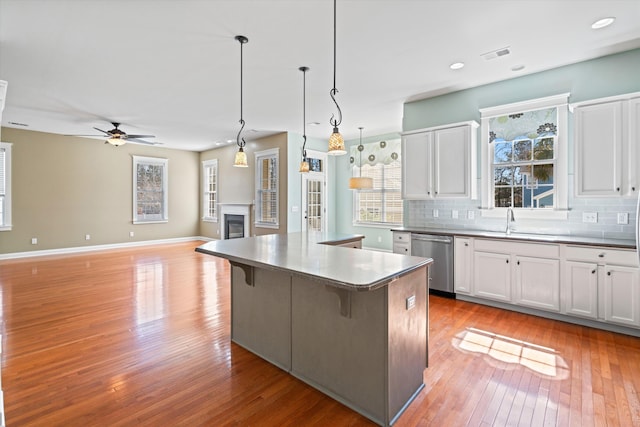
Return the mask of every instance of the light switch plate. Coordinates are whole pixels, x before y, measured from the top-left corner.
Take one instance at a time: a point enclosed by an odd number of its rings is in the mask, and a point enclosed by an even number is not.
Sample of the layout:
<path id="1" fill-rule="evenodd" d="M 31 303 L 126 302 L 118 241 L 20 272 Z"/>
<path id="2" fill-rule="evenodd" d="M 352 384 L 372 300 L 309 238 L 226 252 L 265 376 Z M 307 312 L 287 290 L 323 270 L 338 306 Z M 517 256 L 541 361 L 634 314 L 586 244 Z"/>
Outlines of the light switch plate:
<path id="1" fill-rule="evenodd" d="M 475 219 L 475 212 L 470 210 L 471 211 L 467 211 L 467 219 L 471 220 Z"/>
<path id="2" fill-rule="evenodd" d="M 415 307 L 416 299 L 415 295 L 412 295 L 406 299 L 406 310 L 409 310 Z"/>
<path id="3" fill-rule="evenodd" d="M 598 221 L 598 217 L 597 212 L 583 212 L 582 219 L 583 223 L 597 223 Z"/>
<path id="4" fill-rule="evenodd" d="M 439 213 L 438 209 L 433 209 L 433 216 L 434 218 L 438 218 L 439 217 Z"/>
<path id="5" fill-rule="evenodd" d="M 624 212 L 626 213 L 618 213 L 617 216 L 617 224 L 628 224 L 628 213 Z"/>

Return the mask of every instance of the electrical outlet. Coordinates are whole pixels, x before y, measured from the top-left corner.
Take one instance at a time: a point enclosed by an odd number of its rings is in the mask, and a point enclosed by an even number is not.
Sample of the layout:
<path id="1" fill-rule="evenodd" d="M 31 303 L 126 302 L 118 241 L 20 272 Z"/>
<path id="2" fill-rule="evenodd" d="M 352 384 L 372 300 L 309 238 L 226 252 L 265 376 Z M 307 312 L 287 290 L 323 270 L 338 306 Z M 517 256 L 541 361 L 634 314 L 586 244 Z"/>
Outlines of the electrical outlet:
<path id="1" fill-rule="evenodd" d="M 134 237 L 134 232 L 132 231 L 129 232 L 129 237 Z"/>
<path id="2" fill-rule="evenodd" d="M 406 299 L 406 310 L 409 310 L 414 308 L 416 303 L 416 297 L 414 294 Z"/>
<path id="3" fill-rule="evenodd" d="M 383 237 L 379 236 L 377 238 L 378 243 L 382 242 L 382 238 Z"/>
<path id="4" fill-rule="evenodd" d="M 33 245 L 37 245 L 38 243 L 38 239 L 34 237 L 34 238 L 31 239 L 31 244 Z"/>
<path id="5" fill-rule="evenodd" d="M 628 213 L 618 213 L 617 216 L 617 224 L 628 224 Z"/>
<path id="6" fill-rule="evenodd" d="M 439 213 L 438 209 L 433 209 L 433 216 L 434 218 L 438 218 L 439 217 Z"/>
<path id="7" fill-rule="evenodd" d="M 459 215 L 458 210 L 452 210 L 452 218 L 454 219 L 458 219 Z"/>
<path id="8" fill-rule="evenodd" d="M 85 240 L 87 240 L 87 241 L 91 239 L 91 236 L 88 234 L 85 235 Z"/>
<path id="9" fill-rule="evenodd" d="M 467 219 L 471 220 L 475 219 L 475 212 L 470 210 L 468 211 L 467 212 Z"/>
<path id="10" fill-rule="evenodd" d="M 582 219 L 583 223 L 597 223 L 598 221 L 598 217 L 597 212 L 583 212 Z"/>

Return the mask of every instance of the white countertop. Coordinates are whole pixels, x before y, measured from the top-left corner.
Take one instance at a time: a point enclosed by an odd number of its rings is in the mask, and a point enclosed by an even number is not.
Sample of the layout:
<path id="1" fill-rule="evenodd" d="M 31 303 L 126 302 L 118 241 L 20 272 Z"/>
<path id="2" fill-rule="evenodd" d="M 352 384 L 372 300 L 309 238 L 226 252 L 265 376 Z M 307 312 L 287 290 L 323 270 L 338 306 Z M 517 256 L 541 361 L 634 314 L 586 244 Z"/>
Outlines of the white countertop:
<path id="1" fill-rule="evenodd" d="M 359 235 L 330 233 L 291 233 L 287 234 L 276 234 L 246 238 L 211 241 L 196 248 L 197 252 L 221 257 L 233 262 L 261 268 L 282 270 L 307 278 L 324 282 L 329 285 L 359 291 L 373 290 L 386 285 L 396 278 L 433 262 L 431 258 L 416 257 L 376 251 L 350 248 L 330 245 L 343 241 L 347 242 L 363 238 Z"/>

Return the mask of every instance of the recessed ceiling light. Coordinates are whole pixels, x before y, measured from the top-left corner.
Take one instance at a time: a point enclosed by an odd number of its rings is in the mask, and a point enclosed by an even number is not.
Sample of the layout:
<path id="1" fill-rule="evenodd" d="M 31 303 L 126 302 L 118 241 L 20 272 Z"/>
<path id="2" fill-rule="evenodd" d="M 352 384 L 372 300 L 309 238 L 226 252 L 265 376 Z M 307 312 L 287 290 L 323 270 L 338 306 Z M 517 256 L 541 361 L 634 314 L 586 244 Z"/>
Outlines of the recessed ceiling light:
<path id="1" fill-rule="evenodd" d="M 457 70 L 462 68 L 466 65 L 462 62 L 455 62 L 450 65 L 450 69 L 455 70 Z"/>
<path id="2" fill-rule="evenodd" d="M 616 18 L 614 17 L 608 17 L 595 21 L 591 26 L 592 29 L 600 29 L 606 27 L 610 25 L 614 22 Z"/>
<path id="3" fill-rule="evenodd" d="M 523 70 L 525 67 L 524 65 L 520 64 L 512 67 L 511 70 L 514 71 L 514 72 Z"/>

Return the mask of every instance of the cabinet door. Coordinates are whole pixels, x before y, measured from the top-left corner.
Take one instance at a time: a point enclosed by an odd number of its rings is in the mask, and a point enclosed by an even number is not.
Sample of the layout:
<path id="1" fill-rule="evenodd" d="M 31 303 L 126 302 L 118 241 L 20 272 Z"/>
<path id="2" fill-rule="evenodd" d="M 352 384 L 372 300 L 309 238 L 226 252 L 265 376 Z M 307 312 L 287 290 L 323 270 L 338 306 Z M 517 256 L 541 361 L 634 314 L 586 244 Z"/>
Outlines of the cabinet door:
<path id="1" fill-rule="evenodd" d="M 474 274 L 473 283 L 475 296 L 487 298 L 507 302 L 511 302 L 511 282 L 510 273 L 511 269 L 510 260 L 511 255 L 476 251 L 474 253 L 473 268 Z"/>
<path id="2" fill-rule="evenodd" d="M 613 266 L 605 266 L 604 292 L 605 312 L 605 320 L 630 326 L 640 327 L 640 269 L 631 267 Z"/>
<path id="3" fill-rule="evenodd" d="M 598 319 L 598 265 L 594 263 L 578 262 L 568 261 L 564 263 L 564 276 L 563 287 L 564 291 L 563 300 L 564 313 L 595 319 Z"/>
<path id="4" fill-rule="evenodd" d="M 640 98 L 634 98 L 629 101 L 628 123 L 629 129 L 628 157 L 627 160 L 627 174 L 628 180 L 626 193 L 636 198 L 640 192 L 640 178 L 638 170 L 640 169 Z"/>
<path id="5" fill-rule="evenodd" d="M 434 149 L 434 197 L 469 197 L 470 193 L 470 135 L 471 129 L 469 125 L 439 130 L 434 131 L 433 141 Z"/>
<path id="6" fill-rule="evenodd" d="M 472 294 L 472 287 L 473 255 L 473 248 L 472 244 L 473 240 L 469 238 L 464 238 L 456 237 L 454 240 L 454 289 L 456 293 Z"/>
<path id="7" fill-rule="evenodd" d="M 415 199 L 427 199 L 432 197 L 432 170 L 431 166 L 432 156 L 432 132 L 426 132 L 413 134 L 402 136 L 402 198 L 406 200 Z"/>
<path id="8" fill-rule="evenodd" d="M 587 196 L 620 195 L 622 180 L 622 104 L 619 100 L 618 101 L 579 107 L 575 111 L 576 176 L 576 191 L 578 195 Z"/>
<path id="9" fill-rule="evenodd" d="M 515 264 L 515 303 L 522 305 L 545 310 L 554 311 L 560 311 L 560 284 L 559 259 L 551 259 L 517 256 Z"/>

